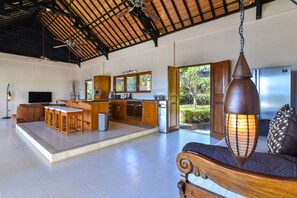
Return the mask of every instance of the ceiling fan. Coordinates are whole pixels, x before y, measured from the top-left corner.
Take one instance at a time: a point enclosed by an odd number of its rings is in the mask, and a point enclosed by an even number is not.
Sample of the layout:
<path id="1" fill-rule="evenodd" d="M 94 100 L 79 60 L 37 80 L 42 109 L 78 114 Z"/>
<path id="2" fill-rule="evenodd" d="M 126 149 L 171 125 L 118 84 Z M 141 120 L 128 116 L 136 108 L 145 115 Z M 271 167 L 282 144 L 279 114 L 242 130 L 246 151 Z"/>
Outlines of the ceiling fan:
<path id="1" fill-rule="evenodd" d="M 133 5 L 132 7 L 130 6 L 122 11 L 115 16 L 118 18 L 120 18 L 126 14 L 130 12 L 136 8 L 141 8 L 142 11 L 149 17 L 154 21 L 159 21 L 160 19 L 155 13 L 145 7 L 145 5 L 151 2 L 151 0 L 126 0 L 128 1 Z"/>
<path id="2" fill-rule="evenodd" d="M 71 16 L 71 12 L 70 10 L 69 23 L 69 30 L 70 30 L 68 39 L 64 40 L 62 40 L 58 38 L 55 38 L 53 39 L 63 43 L 62 45 L 53 46 L 53 48 L 57 48 L 66 47 L 75 49 L 81 52 L 83 52 L 83 49 L 79 46 L 83 46 L 88 44 L 86 43 L 78 43 L 73 39 L 71 37 L 72 33 Z"/>
<path id="3" fill-rule="evenodd" d="M 81 52 L 83 51 L 83 49 L 79 47 L 81 46 L 88 45 L 85 43 L 80 43 L 74 42 L 76 41 L 70 38 L 64 41 L 58 38 L 55 38 L 53 39 L 59 41 L 63 43 L 62 45 L 53 46 L 53 48 L 55 48 L 68 47 L 73 48 Z"/>

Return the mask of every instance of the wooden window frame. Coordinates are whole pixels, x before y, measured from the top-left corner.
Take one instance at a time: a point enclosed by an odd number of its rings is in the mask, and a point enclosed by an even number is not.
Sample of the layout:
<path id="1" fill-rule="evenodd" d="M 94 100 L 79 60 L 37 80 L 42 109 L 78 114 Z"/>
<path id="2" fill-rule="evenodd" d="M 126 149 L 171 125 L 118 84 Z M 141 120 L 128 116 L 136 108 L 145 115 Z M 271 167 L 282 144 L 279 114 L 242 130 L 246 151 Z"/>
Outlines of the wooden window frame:
<path id="1" fill-rule="evenodd" d="M 113 89 L 115 93 L 151 93 L 152 87 L 152 73 L 151 71 L 147 71 L 145 72 L 141 72 L 128 74 L 122 75 L 113 76 Z M 143 90 L 139 90 L 140 80 L 140 75 L 146 75 L 149 74 L 151 75 L 151 89 L 148 91 Z M 136 91 L 134 92 L 128 92 L 127 89 L 127 77 L 131 77 L 132 76 L 136 76 Z M 124 91 L 116 91 L 116 78 L 121 78 L 119 77 L 124 77 Z"/>
<path id="2" fill-rule="evenodd" d="M 89 82 L 93 82 L 93 80 L 92 79 L 88 79 L 86 80 L 85 81 L 84 86 L 84 90 L 85 100 L 87 100 L 87 83 Z M 92 92 L 92 96 L 93 98 L 93 94 Z M 93 86 L 94 86 L 94 85 L 93 84 Z"/>

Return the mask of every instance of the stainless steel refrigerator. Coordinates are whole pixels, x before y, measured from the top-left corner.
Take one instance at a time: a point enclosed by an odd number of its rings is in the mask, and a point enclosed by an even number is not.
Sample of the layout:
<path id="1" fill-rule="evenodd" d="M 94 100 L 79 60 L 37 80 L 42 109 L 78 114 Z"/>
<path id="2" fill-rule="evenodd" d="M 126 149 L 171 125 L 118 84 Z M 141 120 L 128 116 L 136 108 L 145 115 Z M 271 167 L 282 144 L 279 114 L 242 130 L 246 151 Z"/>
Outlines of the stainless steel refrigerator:
<path id="1" fill-rule="evenodd" d="M 276 112 L 285 104 L 289 104 L 291 107 L 291 66 L 279 66 L 277 67 L 273 67 L 257 69 L 252 70 L 253 79 L 252 79 L 256 86 L 259 93 L 260 101 L 260 119 L 271 119 Z"/>

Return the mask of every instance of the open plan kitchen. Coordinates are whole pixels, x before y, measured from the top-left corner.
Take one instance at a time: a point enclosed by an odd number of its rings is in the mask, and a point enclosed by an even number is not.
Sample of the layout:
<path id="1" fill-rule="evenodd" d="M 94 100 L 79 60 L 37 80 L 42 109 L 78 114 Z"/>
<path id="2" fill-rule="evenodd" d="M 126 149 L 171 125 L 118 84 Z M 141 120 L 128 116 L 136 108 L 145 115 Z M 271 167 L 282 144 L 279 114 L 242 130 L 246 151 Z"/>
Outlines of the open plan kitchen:
<path id="1" fill-rule="evenodd" d="M 61 100 L 66 103 L 67 108 L 68 107 L 80 108 L 84 110 L 84 128 L 91 130 L 98 130 L 98 115 L 103 113 L 108 121 L 118 122 L 137 125 L 144 125 L 156 127 L 158 126 L 158 101 L 161 99 L 165 100 L 165 97 L 161 98 L 156 96 L 146 99 L 133 98 L 133 94 L 142 94 L 151 93 L 152 72 L 143 72 L 127 71 L 128 74 L 113 76 L 113 81 L 111 81 L 112 76 L 102 75 L 98 75 L 93 77 L 92 81 L 85 80 L 85 99 L 77 100 Z M 112 86 L 114 90 L 110 90 Z M 75 94 L 73 98 L 77 98 Z M 75 88 L 73 92 L 76 93 Z"/>
<path id="2" fill-rule="evenodd" d="M 52 101 L 52 92 L 32 91 L 28 92 L 28 100 L 30 104 L 20 104 L 15 115 L 13 115 L 13 119 L 17 124 L 18 130 L 51 162 L 55 162 L 63 160 L 88 152 L 157 132 L 162 132 L 167 133 L 167 103 L 165 95 L 156 95 L 146 98 L 134 98 L 135 95 L 139 96 L 149 94 L 151 94 L 152 86 L 152 71 L 143 72 L 129 71 L 118 76 L 99 75 L 93 76 L 92 80 L 85 80 L 84 98 L 79 94 L 77 82 L 73 81 L 69 99 L 57 99 L 54 104 Z"/>

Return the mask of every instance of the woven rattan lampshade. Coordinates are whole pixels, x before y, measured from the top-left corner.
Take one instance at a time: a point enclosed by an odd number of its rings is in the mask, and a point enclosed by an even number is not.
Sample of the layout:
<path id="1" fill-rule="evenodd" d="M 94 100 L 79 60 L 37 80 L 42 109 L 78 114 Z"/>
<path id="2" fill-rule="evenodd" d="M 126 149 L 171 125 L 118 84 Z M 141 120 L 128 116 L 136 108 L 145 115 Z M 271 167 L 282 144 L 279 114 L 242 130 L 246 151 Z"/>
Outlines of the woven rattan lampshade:
<path id="1" fill-rule="evenodd" d="M 224 122 L 225 128 L 224 127 L 225 139 L 228 147 L 232 152 L 233 156 L 239 165 L 243 166 L 244 164 L 249 158 L 254 151 L 257 143 L 258 135 L 258 117 L 260 110 L 260 102 L 258 93 L 256 87 L 250 78 L 252 77 L 251 72 L 243 52 L 244 46 L 243 28 L 244 16 L 244 4 L 243 0 L 240 0 L 240 24 L 239 29 L 241 48 L 240 54 L 232 75 L 232 80 L 228 86 L 225 96 L 224 101 L 224 108 L 225 118 Z"/>
<path id="2" fill-rule="evenodd" d="M 230 148 L 235 159 L 241 166 L 247 161 L 250 156 L 254 151 L 257 142 L 258 136 L 258 117 L 260 109 L 260 105 L 259 96 L 256 88 L 254 84 L 251 79 L 252 76 L 250 70 L 243 53 L 240 53 L 240 55 L 234 70 L 233 74 L 233 78 L 228 87 L 225 95 L 224 102 L 225 124 L 225 136 L 226 142 L 229 148 Z"/>

